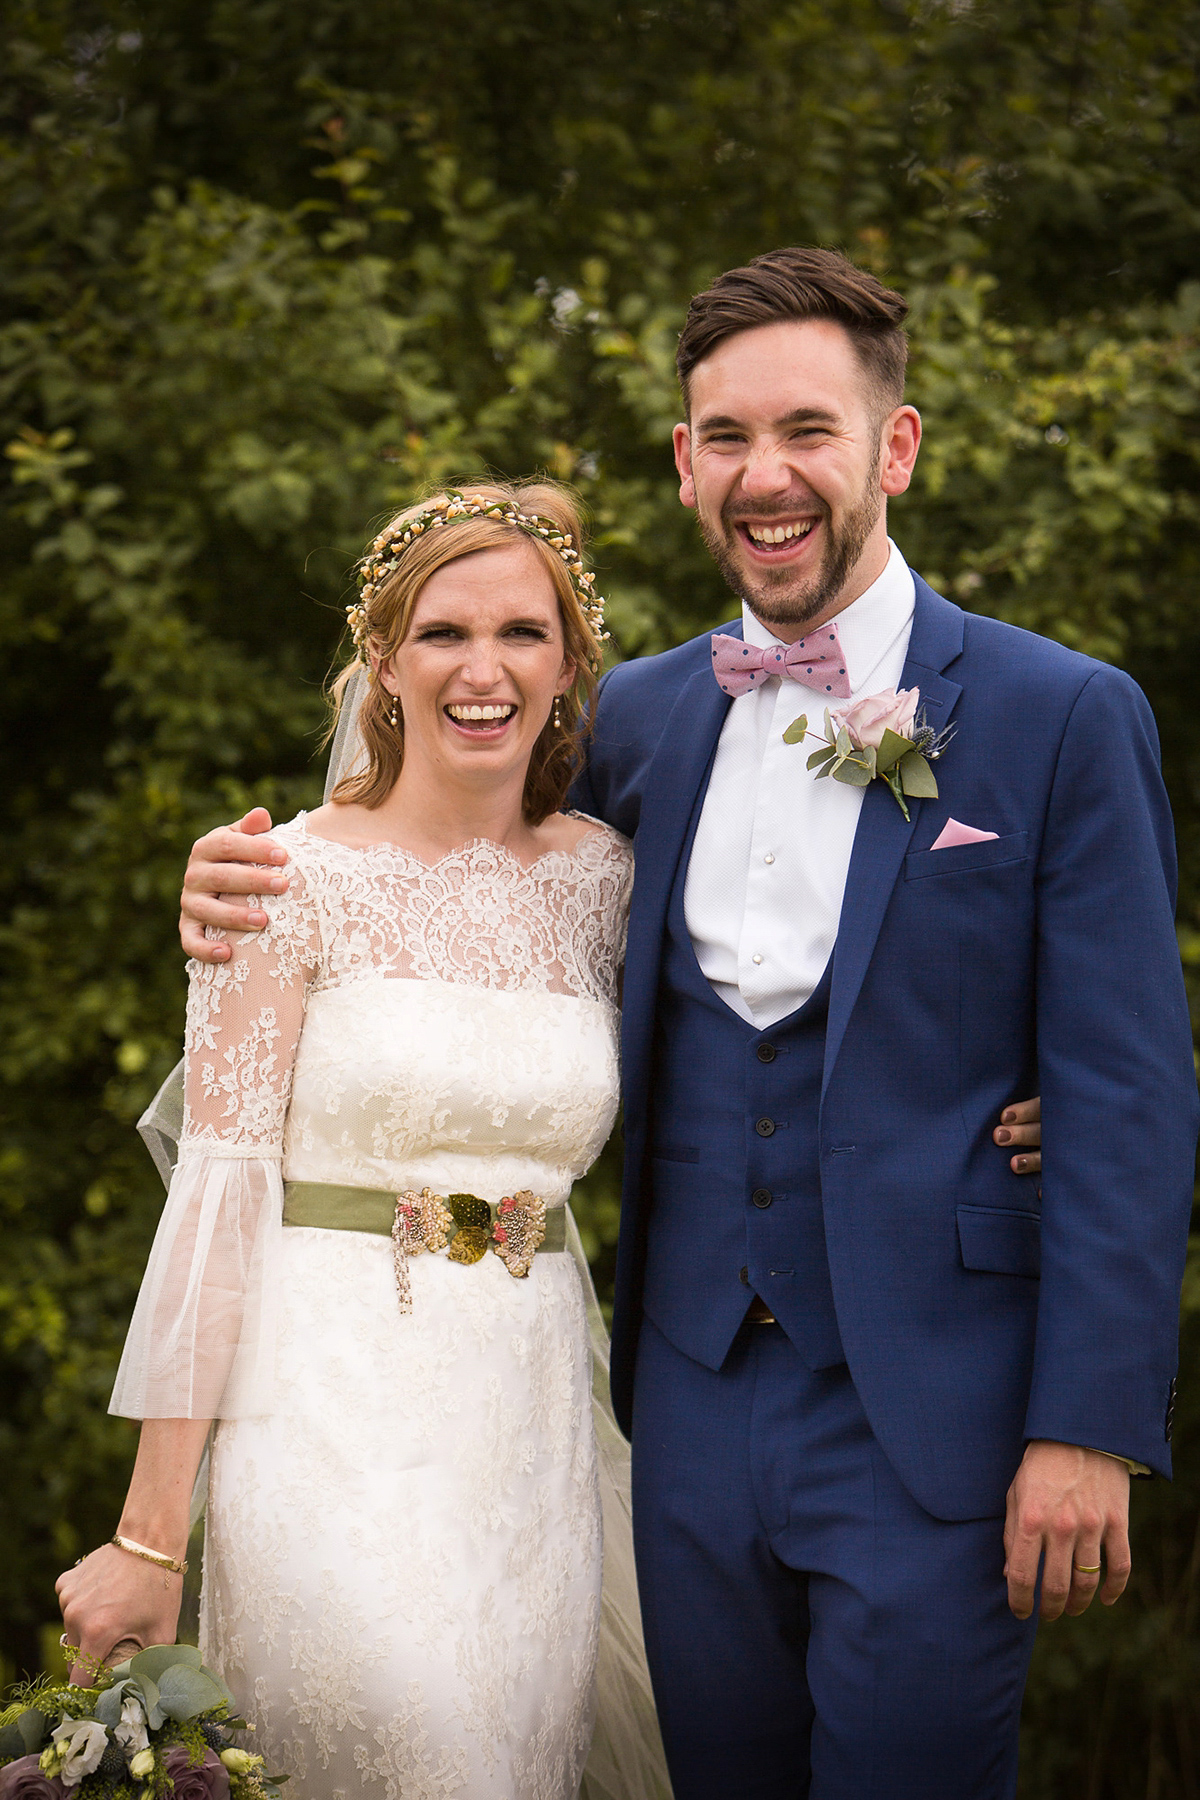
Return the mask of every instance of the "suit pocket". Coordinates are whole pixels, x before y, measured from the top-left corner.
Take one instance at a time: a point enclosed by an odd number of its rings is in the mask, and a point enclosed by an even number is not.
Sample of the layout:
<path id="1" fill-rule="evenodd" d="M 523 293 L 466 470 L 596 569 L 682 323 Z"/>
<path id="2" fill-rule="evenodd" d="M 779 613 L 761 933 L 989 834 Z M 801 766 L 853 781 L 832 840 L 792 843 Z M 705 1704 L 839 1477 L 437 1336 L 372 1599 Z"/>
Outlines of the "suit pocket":
<path id="1" fill-rule="evenodd" d="M 957 1223 L 962 1263 L 966 1269 L 1032 1278 L 1040 1278 L 1040 1216 L 1036 1213 L 1005 1209 L 960 1205 L 957 1209 Z"/>
<path id="2" fill-rule="evenodd" d="M 654 1146 L 651 1152 L 653 1160 L 679 1164 L 698 1165 L 700 1160 L 700 1151 L 696 1148 L 667 1144 Z"/>
<path id="3" fill-rule="evenodd" d="M 910 852 L 905 859 L 905 880 L 912 880 L 970 872 L 1008 863 L 1017 863 L 1027 860 L 1027 831 L 1020 831 L 982 842 L 951 846 L 943 849 Z"/>

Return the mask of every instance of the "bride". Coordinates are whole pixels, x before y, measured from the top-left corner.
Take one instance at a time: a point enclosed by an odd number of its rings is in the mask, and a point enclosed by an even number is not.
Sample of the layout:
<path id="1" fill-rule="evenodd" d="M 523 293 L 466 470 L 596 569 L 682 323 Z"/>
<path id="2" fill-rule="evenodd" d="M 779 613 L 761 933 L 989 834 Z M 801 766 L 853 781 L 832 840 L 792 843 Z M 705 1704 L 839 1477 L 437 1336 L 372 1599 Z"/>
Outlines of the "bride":
<path id="1" fill-rule="evenodd" d="M 630 846 L 610 828 L 562 810 L 602 647 L 601 607 L 580 558 L 580 524 L 567 492 L 549 483 L 443 494 L 394 520 L 371 544 L 351 620 L 356 658 L 338 682 L 344 727 L 356 686 L 358 759 L 324 806 L 275 831 L 290 860 L 286 891 L 266 900 L 267 927 L 232 938 L 228 961 L 191 964 L 180 1157 L 120 1364 L 111 1410 L 143 1421 L 137 1461 L 117 1535 L 58 1582 L 68 1642 L 106 1659 L 118 1642 L 174 1642 L 193 1485 L 212 1423 L 200 1643 L 256 1729 L 256 1746 L 311 1800 L 360 1794 L 541 1800 L 665 1794 L 629 1572 L 626 1473 L 603 1411 L 598 1471 L 588 1320 L 566 1196 L 607 1140 L 617 1106 L 616 991 L 631 870 Z M 601 1591 L 601 1488 L 609 1536 L 605 1593 Z M 599 1651 L 600 1715 L 590 1762 Z"/>

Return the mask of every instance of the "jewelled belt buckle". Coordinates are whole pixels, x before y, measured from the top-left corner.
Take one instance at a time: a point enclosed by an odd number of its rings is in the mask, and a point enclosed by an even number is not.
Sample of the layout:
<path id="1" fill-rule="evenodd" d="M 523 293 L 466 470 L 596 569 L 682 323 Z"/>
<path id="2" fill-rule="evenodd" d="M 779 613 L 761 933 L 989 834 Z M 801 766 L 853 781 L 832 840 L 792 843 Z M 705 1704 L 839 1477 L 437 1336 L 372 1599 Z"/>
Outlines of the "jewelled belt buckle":
<path id="1" fill-rule="evenodd" d="M 412 1301 L 408 1259 L 424 1251 L 446 1251 L 450 1260 L 467 1266 L 479 1262 L 489 1249 L 501 1259 L 513 1278 L 526 1278 L 546 1233 L 546 1203 L 527 1189 L 501 1199 L 494 1220 L 489 1203 L 472 1194 L 453 1194 L 442 1198 L 427 1188 L 420 1191 L 406 1190 L 397 1196 L 392 1231 L 394 1268 L 400 1312 L 412 1313 Z"/>

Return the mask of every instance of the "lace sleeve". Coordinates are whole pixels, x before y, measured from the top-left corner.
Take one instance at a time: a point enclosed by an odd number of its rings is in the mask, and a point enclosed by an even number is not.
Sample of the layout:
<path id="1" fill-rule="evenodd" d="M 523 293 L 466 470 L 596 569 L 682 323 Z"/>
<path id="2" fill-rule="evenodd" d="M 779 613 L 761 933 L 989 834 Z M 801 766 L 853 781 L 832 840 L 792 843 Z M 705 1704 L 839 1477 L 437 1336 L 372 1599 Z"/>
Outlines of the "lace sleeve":
<path id="1" fill-rule="evenodd" d="M 185 1110 L 180 1152 L 118 1370 L 109 1411 L 133 1418 L 229 1418 L 265 1411 L 270 1404 L 274 1373 L 275 1309 L 282 1241 L 281 1143 L 307 990 L 319 964 L 319 927 L 301 870 L 293 862 L 289 894 L 267 901 L 268 927 L 233 939 L 233 954 L 226 965 L 191 965 L 185 1059 Z"/>
<path id="2" fill-rule="evenodd" d="M 233 953 L 226 964 L 189 963 L 189 989 L 185 1043 L 185 1103 L 180 1145 L 180 1161 L 202 1149 L 228 1156 L 280 1156 L 295 1054 L 308 987 L 319 969 L 320 943 L 318 920 L 301 859 L 292 856 L 289 893 L 263 901 L 269 924 L 259 933 L 244 933 L 232 939 Z"/>

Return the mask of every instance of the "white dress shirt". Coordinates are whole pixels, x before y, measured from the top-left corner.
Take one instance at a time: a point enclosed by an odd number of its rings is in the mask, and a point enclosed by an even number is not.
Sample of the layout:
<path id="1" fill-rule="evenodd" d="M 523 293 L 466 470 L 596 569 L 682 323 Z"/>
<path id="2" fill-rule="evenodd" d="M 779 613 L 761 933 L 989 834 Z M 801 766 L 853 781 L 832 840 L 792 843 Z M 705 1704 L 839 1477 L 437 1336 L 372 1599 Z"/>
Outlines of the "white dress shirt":
<path id="1" fill-rule="evenodd" d="M 784 745 L 783 732 L 801 712 L 820 739 L 828 696 L 783 677 L 773 677 L 732 702 L 720 737 L 685 880 L 685 918 L 701 969 L 719 996 L 740 1016 L 761 1030 L 790 1014 L 811 996 L 827 965 L 837 933 L 845 885 L 864 790 L 830 779 L 818 780 L 805 764 L 818 742 Z M 889 561 L 878 579 L 835 619 L 852 697 L 832 703 L 836 709 L 899 684 L 907 652 L 915 600 L 914 578 L 895 545 L 889 539 Z M 764 649 L 778 641 L 743 604 L 744 640 Z"/>

